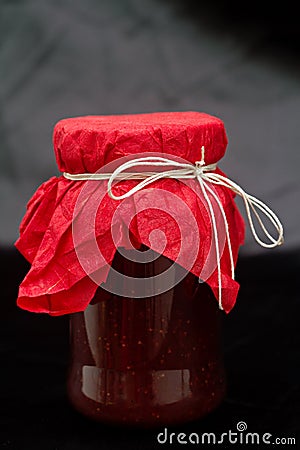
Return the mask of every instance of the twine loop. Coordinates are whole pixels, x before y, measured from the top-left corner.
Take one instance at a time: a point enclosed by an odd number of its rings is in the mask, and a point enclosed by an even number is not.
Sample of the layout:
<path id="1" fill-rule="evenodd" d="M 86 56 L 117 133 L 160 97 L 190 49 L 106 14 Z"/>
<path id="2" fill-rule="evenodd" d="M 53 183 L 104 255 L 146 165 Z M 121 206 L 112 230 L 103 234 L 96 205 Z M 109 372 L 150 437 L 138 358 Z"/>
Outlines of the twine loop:
<path id="1" fill-rule="evenodd" d="M 217 222 L 212 204 L 211 197 L 214 199 L 220 211 L 224 223 L 227 243 L 229 252 L 231 269 L 231 276 L 234 281 L 235 275 L 231 241 L 228 223 L 225 211 L 220 199 L 213 186 L 222 186 L 231 190 L 243 199 L 244 204 L 251 231 L 256 242 L 263 247 L 268 248 L 273 248 L 283 244 L 284 240 L 283 233 L 283 227 L 279 219 L 276 215 L 265 203 L 253 196 L 247 193 L 236 183 L 225 176 L 215 172 L 217 164 L 205 165 L 204 145 L 201 148 L 201 160 L 194 163 L 196 164 L 185 163 L 159 156 L 142 157 L 129 160 L 118 167 L 111 173 L 97 173 L 71 174 L 64 172 L 63 175 L 67 179 L 75 181 L 82 180 L 108 180 L 107 190 L 110 197 L 115 200 L 122 200 L 131 196 L 142 189 L 158 180 L 165 178 L 178 179 L 197 179 L 202 193 L 210 213 L 215 246 L 218 277 L 218 299 L 220 309 L 223 309 L 222 300 L 221 257 Z M 114 181 L 121 181 L 129 179 L 140 180 L 137 185 L 121 195 L 115 195 L 112 189 Z M 261 218 L 260 213 L 270 220 L 278 235 L 277 238 L 273 237 L 266 228 Z M 133 172 L 125 172 L 129 169 L 136 169 L 142 166 L 148 166 L 166 169 L 165 170 Z M 259 225 L 269 242 L 263 241 L 258 235 L 253 220 L 253 213 L 256 218 Z M 199 279 L 200 282 L 204 281 Z"/>

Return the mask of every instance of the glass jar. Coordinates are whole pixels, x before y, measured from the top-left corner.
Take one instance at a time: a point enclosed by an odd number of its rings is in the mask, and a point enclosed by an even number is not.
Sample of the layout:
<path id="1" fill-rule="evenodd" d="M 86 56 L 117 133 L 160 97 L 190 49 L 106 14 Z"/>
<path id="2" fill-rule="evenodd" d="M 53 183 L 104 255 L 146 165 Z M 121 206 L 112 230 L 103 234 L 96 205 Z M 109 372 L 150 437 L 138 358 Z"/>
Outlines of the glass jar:
<path id="1" fill-rule="evenodd" d="M 220 313 L 217 302 L 208 286 L 204 283 L 199 283 L 198 278 L 187 272 L 185 277 L 173 288 L 162 294 L 146 298 L 130 298 L 112 294 L 99 287 L 93 300 L 84 312 L 71 314 L 71 358 L 68 379 L 68 391 L 71 402 L 76 409 L 90 418 L 104 422 L 118 425 L 123 424 L 147 427 L 166 424 L 171 425 L 197 419 L 207 414 L 221 402 L 225 393 L 225 382 L 220 329 Z M 117 252 L 112 266 L 120 272 L 132 277 L 148 277 L 161 272 L 174 263 L 161 255 L 154 261 L 143 264 L 128 260 L 124 251 L 122 255 Z M 126 250 L 129 256 L 131 250 Z"/>

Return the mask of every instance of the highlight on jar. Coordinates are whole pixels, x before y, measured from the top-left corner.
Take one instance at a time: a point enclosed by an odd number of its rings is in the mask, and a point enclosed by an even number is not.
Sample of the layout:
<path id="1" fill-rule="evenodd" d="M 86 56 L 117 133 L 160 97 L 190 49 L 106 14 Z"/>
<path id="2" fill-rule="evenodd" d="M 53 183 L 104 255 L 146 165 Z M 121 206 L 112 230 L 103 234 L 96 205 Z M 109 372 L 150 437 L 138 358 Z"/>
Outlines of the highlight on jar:
<path id="1" fill-rule="evenodd" d="M 69 398 L 74 408 L 91 419 L 110 424 L 146 427 L 179 424 L 204 417 L 220 405 L 226 394 L 226 374 L 224 369 L 221 318 L 232 310 L 238 297 L 239 285 L 234 278 L 239 249 L 244 242 L 245 224 L 235 202 L 235 196 L 242 197 L 251 233 L 258 244 L 266 248 L 275 248 L 283 243 L 283 227 L 275 213 L 262 201 L 247 192 L 219 168 L 219 162 L 226 152 L 227 140 L 224 124 L 219 118 L 201 112 L 172 112 L 162 113 L 67 118 L 56 123 L 53 135 L 54 150 L 61 176 L 52 178 L 39 187 L 29 203 L 20 227 L 20 236 L 15 245 L 32 266 L 19 288 L 18 306 L 29 311 L 57 316 L 68 314 L 70 318 L 70 356 L 68 377 L 66 381 Z"/>

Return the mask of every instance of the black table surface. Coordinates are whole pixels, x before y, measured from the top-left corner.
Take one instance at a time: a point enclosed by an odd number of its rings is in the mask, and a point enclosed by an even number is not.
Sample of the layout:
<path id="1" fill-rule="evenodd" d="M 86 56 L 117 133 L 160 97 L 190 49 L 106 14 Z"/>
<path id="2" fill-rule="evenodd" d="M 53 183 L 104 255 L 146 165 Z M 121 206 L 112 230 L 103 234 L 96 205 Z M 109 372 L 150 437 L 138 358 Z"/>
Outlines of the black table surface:
<path id="1" fill-rule="evenodd" d="M 299 252 L 277 253 L 239 259 L 237 277 L 241 285 L 238 303 L 229 315 L 224 315 L 224 337 L 225 359 L 228 381 L 227 396 L 221 405 L 206 418 L 168 430 L 168 432 L 199 433 L 207 432 L 220 433 L 236 430 L 236 424 L 240 421 L 245 421 L 248 432 L 269 433 L 274 437 L 295 437 L 296 443 L 291 448 L 300 448 L 300 397 L 299 392 L 300 370 L 299 307 L 299 292 L 298 281 L 300 264 Z M 40 314 L 34 314 L 18 309 L 15 305 L 18 285 L 28 268 L 26 261 L 14 250 L 8 248 L 1 252 L 1 264 L 2 308 L 0 332 L 1 336 L 0 409 L 1 416 L 0 439 L 0 448 L 24 450 L 31 449 L 55 450 L 98 449 L 150 449 L 163 447 L 157 441 L 157 434 L 164 429 L 150 430 L 119 429 L 90 421 L 73 410 L 66 395 L 66 376 L 69 352 L 67 316 L 55 318 Z M 172 444 L 172 447 L 182 446 L 182 444 Z M 236 448 L 248 447 L 237 444 Z M 256 446 L 248 444 L 252 449 Z"/>

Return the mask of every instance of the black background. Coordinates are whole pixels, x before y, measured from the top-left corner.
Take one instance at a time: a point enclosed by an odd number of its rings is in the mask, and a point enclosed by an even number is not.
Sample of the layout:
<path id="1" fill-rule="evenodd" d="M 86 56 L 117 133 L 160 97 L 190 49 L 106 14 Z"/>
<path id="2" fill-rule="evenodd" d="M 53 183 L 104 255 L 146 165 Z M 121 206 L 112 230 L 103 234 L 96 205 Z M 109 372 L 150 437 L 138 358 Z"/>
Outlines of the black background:
<path id="1" fill-rule="evenodd" d="M 28 265 L 12 246 L 26 201 L 39 183 L 53 174 L 55 166 L 51 150 L 51 126 L 62 117 L 92 113 L 145 112 L 155 110 L 200 109 L 221 116 L 229 126 L 233 156 L 225 160 L 226 169 L 251 184 L 251 160 L 257 157 L 248 137 L 257 133 L 258 153 L 264 164 L 264 184 L 257 177 L 250 187 L 263 190 L 264 198 L 276 206 L 283 215 L 287 234 L 287 245 L 277 251 L 257 251 L 248 239 L 239 261 L 236 275 L 241 285 L 237 306 L 224 320 L 225 359 L 229 384 L 227 398 L 217 410 L 201 421 L 178 427 L 177 432 L 225 432 L 236 427 L 238 421 L 244 420 L 252 432 L 270 432 L 275 437 L 298 437 L 296 448 L 300 448 L 300 410 L 299 391 L 300 369 L 299 312 L 299 208 L 297 176 L 298 135 L 288 128 L 299 111 L 296 104 L 286 109 L 282 106 L 298 95 L 299 79 L 299 26 L 295 12 L 289 2 L 264 10 L 258 2 L 249 4 L 213 2 L 211 6 L 192 1 L 134 1 L 98 2 L 90 0 L 85 3 L 52 1 L 48 2 L 20 1 L 1 2 L 0 55 L 1 89 L 0 131 L 1 143 L 1 230 L 0 279 L 2 288 L 0 327 L 1 340 L 0 399 L 0 447 L 20 450 L 43 449 L 47 450 L 106 449 L 149 449 L 162 447 L 156 442 L 157 431 L 118 430 L 85 420 L 70 407 L 66 396 L 65 381 L 68 362 L 68 317 L 52 318 L 19 310 L 15 307 L 18 285 L 28 270 Z M 203 75 L 201 81 L 186 74 L 190 84 L 188 92 L 180 81 L 184 73 L 180 65 L 181 60 L 186 61 L 181 49 L 169 63 L 170 78 L 166 80 L 166 71 L 152 70 L 138 82 L 139 77 L 129 72 L 114 74 L 122 64 L 122 29 L 131 43 L 129 47 L 137 64 L 143 48 L 151 47 L 156 34 L 160 34 L 160 43 L 150 58 L 152 66 L 156 55 L 159 68 L 163 62 L 159 50 L 165 44 L 166 54 L 174 50 L 171 44 L 174 34 L 170 30 L 163 34 L 166 13 L 176 23 L 184 20 L 186 37 L 195 40 L 200 29 L 199 45 L 203 51 L 206 44 L 200 41 L 205 34 L 216 37 L 216 43 L 228 36 L 244 50 L 243 56 L 221 66 L 230 74 L 246 61 L 251 67 L 260 64 L 285 82 L 285 90 L 263 95 L 263 72 L 258 72 L 257 79 L 251 80 L 240 96 L 230 98 L 226 82 L 214 83 L 214 93 L 208 95 L 210 72 L 205 73 L 205 62 L 195 52 L 189 60 L 192 68 Z M 265 114 L 277 111 L 281 128 L 288 130 L 289 140 L 283 139 L 289 162 L 283 167 L 269 164 L 270 151 L 280 154 L 280 143 L 276 146 L 267 133 L 249 121 L 246 128 L 237 113 L 236 104 L 241 105 L 241 112 L 251 118 L 264 111 L 265 104 L 274 101 L 276 106 Z M 91 65 L 94 55 L 85 56 L 81 41 L 94 42 L 98 35 L 100 48 L 107 47 L 104 60 Z M 214 44 L 207 40 L 208 63 L 213 66 Z M 75 18 L 77 28 L 68 40 L 71 25 L 67 28 L 68 18 Z M 93 69 L 100 77 L 96 88 L 97 75 L 90 84 L 86 76 Z M 106 41 L 101 29 L 101 22 L 112 31 Z M 283 178 L 295 180 L 279 189 L 281 169 Z M 44 49 L 32 60 L 30 50 L 40 47 Z M 277 121 L 271 122 L 271 132 L 275 132 Z M 239 143 L 246 150 L 235 153 Z M 135 41 L 142 42 L 138 53 Z M 113 72 L 112 86 L 108 81 Z M 102 71 L 108 74 L 101 79 Z M 234 77 L 227 80 L 234 84 Z"/>
<path id="2" fill-rule="evenodd" d="M 241 420 L 247 423 L 249 432 L 270 433 L 275 437 L 296 437 L 299 446 L 300 395 L 299 388 L 299 358 L 300 354 L 297 280 L 300 267 L 299 253 L 295 252 L 279 256 L 275 259 L 268 256 L 258 256 L 240 259 L 236 277 L 242 284 L 237 306 L 224 320 L 224 336 L 225 358 L 228 381 L 228 392 L 225 400 L 219 408 L 201 421 L 177 427 L 176 432 L 211 432 L 220 433 L 236 429 L 236 424 Z M 17 292 L 17 286 L 28 268 L 27 264 L 17 252 L 12 250 L 6 252 L 1 272 L 3 291 L 2 297 L 4 313 L 1 317 L 1 394 L 1 444 L 3 448 L 22 449 L 42 448 L 51 450 L 80 449 L 143 449 L 160 448 L 155 439 L 158 431 L 120 430 L 89 421 L 74 411 L 68 402 L 65 385 L 68 362 L 68 317 L 52 318 L 45 315 L 33 314 L 16 309 L 14 302 Z"/>

